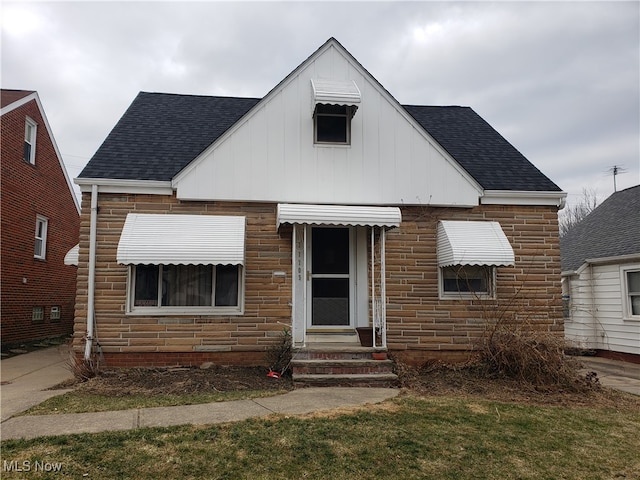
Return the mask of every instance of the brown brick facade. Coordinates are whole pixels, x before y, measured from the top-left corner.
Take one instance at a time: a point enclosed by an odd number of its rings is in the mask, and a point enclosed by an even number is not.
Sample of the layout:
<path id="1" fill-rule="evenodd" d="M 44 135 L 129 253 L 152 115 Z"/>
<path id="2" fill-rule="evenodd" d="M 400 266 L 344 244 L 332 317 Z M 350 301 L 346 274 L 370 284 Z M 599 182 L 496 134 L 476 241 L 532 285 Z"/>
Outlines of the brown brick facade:
<path id="1" fill-rule="evenodd" d="M 408 362 L 416 363 L 435 358 L 446 361 L 462 360 L 485 329 L 486 321 L 497 317 L 517 321 L 520 325 L 563 335 L 561 303 L 560 262 L 557 216 L 557 209 L 552 207 L 480 206 L 472 209 L 403 208 L 403 220 L 400 230 L 388 233 L 386 248 L 388 348 Z M 438 220 L 451 220 L 498 221 L 514 249 L 516 267 L 497 267 L 496 300 L 439 300 L 436 243 L 436 228 Z"/>
<path id="2" fill-rule="evenodd" d="M 1 118 L 1 243 L 1 311 L 2 345 L 9 345 L 27 341 L 69 334 L 73 331 L 76 267 L 64 265 L 64 256 L 78 241 L 80 219 L 70 190 L 36 101 L 32 100 L 24 105 L 6 113 Z M 23 160 L 23 151 L 26 115 L 37 123 L 36 151 L 35 166 Z M 34 259 L 34 245 L 37 214 L 48 218 L 48 227 L 45 260 Z M 44 317 L 42 321 L 32 321 L 33 307 L 44 307 Z M 57 320 L 51 318 L 51 307 L 61 307 L 61 319 Z"/>
<path id="3" fill-rule="evenodd" d="M 168 196 L 112 194 L 100 193 L 98 207 L 95 314 L 97 322 L 96 333 L 108 366 L 198 364 L 203 362 L 261 364 L 268 346 L 278 343 L 283 328 L 291 323 L 292 286 L 291 282 L 292 228 L 286 225 L 276 230 L 276 204 L 208 202 L 183 202 Z M 403 221 L 401 227 L 388 233 L 386 250 L 388 343 L 390 351 L 413 363 L 421 363 L 428 359 L 460 360 L 466 357 L 475 340 L 483 330 L 483 319 L 508 304 L 508 314 L 522 322 L 530 322 L 536 327 L 563 335 L 558 237 L 557 209 L 553 207 L 480 206 L 472 209 L 442 209 L 422 207 L 402 207 Z M 217 215 L 241 215 L 246 217 L 246 246 L 244 314 L 239 316 L 136 316 L 126 314 L 127 282 L 127 267 L 116 263 L 116 250 L 126 216 L 129 212 Z M 496 302 L 473 300 L 439 300 L 436 249 L 436 224 L 440 220 L 498 220 L 512 245 L 516 259 L 516 267 L 500 267 L 497 271 L 497 298 Z M 83 197 L 78 285 L 75 340 L 76 351 L 81 353 L 86 326 L 90 193 Z M 286 272 L 286 278 L 272 275 L 275 271 Z"/>

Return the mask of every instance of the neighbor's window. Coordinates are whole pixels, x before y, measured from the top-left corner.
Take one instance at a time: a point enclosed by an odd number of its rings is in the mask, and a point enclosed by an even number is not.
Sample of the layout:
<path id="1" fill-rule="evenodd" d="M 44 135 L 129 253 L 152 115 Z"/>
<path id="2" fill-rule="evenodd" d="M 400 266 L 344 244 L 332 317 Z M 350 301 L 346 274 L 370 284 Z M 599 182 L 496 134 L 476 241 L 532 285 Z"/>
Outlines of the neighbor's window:
<path id="1" fill-rule="evenodd" d="M 40 259 L 46 259 L 46 247 L 47 233 L 48 221 L 45 217 L 37 216 L 36 221 L 35 239 L 34 252 L 34 257 Z"/>
<path id="2" fill-rule="evenodd" d="M 335 105 L 317 104 L 314 114 L 314 143 L 350 144 L 350 127 L 353 107 L 342 105 Z"/>
<path id="3" fill-rule="evenodd" d="M 130 311 L 135 312 L 157 313 L 183 311 L 187 313 L 195 312 L 206 313 L 232 313 L 240 311 L 241 266 L 234 265 L 138 265 L 132 267 L 132 290 Z"/>
<path id="4" fill-rule="evenodd" d="M 37 307 L 33 307 L 32 314 L 32 322 L 35 323 L 43 323 L 44 321 L 44 307 L 40 306 L 35 306 Z"/>
<path id="5" fill-rule="evenodd" d="M 52 306 L 50 310 L 50 320 L 54 322 L 62 320 L 61 319 L 61 307 L 59 306 Z"/>
<path id="6" fill-rule="evenodd" d="M 24 153 L 24 160 L 30 163 L 35 165 L 35 156 L 36 138 L 37 124 L 31 119 L 27 117 L 25 123 Z"/>
<path id="7" fill-rule="evenodd" d="M 457 266 L 442 267 L 440 272 L 442 296 L 469 297 L 479 296 L 482 297 L 493 296 L 494 288 L 494 268 L 489 266 L 455 265 Z"/>
<path id="8" fill-rule="evenodd" d="M 627 317 L 634 317 L 640 318 L 640 270 L 624 270 L 626 289 L 626 307 Z"/>

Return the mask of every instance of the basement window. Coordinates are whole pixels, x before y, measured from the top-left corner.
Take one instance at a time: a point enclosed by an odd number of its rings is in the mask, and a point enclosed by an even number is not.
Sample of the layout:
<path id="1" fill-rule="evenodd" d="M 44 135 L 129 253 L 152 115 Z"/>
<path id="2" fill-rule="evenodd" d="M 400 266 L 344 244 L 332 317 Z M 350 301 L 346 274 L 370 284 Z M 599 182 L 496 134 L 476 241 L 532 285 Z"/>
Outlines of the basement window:
<path id="1" fill-rule="evenodd" d="M 32 322 L 35 323 L 43 323 L 44 321 L 44 307 L 40 306 L 35 306 L 37 307 L 33 307 L 32 314 Z"/>

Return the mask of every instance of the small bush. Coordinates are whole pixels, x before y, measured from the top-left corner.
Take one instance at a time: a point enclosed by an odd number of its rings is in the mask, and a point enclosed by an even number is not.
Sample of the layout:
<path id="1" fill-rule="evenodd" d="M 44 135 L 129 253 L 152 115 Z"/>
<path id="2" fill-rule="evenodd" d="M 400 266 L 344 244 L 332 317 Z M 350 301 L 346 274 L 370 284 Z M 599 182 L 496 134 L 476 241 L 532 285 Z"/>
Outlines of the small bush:
<path id="1" fill-rule="evenodd" d="M 564 338 L 547 332 L 506 327 L 502 325 L 496 327 L 489 332 L 478 342 L 477 349 L 479 356 L 479 367 L 489 376 L 512 378 L 534 385 L 538 388 L 553 387 L 559 387 L 571 390 L 581 389 L 593 382 L 580 376 L 579 372 L 580 364 L 565 355 L 566 342 Z"/>
<path id="2" fill-rule="evenodd" d="M 100 367 L 98 357 L 93 355 L 90 359 L 79 358 L 72 350 L 69 356 L 69 360 L 67 363 L 67 367 L 78 382 L 85 382 L 92 378 L 96 377 L 100 372 Z"/>
<path id="3" fill-rule="evenodd" d="M 284 374 L 288 369 L 292 359 L 292 340 L 290 331 L 286 329 L 283 329 L 279 343 L 270 348 L 267 352 L 266 357 L 266 361 L 272 371 Z"/>

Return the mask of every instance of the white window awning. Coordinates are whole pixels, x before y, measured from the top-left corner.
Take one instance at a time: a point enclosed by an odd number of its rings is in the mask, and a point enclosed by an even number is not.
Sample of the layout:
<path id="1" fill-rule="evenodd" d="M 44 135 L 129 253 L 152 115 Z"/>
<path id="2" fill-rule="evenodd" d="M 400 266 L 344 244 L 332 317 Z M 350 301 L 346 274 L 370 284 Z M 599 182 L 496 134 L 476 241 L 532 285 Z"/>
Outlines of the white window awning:
<path id="1" fill-rule="evenodd" d="M 67 265 L 74 266 L 78 266 L 79 262 L 79 244 L 76 244 L 75 246 L 70 249 L 67 253 L 64 258 L 64 264 Z"/>
<path id="2" fill-rule="evenodd" d="M 328 104 L 341 105 L 358 106 L 361 101 L 361 93 L 354 80 L 341 81 L 320 79 L 311 79 L 313 94 L 313 107 L 318 104 Z"/>
<path id="3" fill-rule="evenodd" d="M 438 266 L 443 267 L 457 265 L 471 265 L 510 266 L 515 265 L 515 259 L 513 250 L 499 223 L 491 221 L 440 221 L 438 225 L 437 238 L 437 250 Z"/>
<path id="4" fill-rule="evenodd" d="M 243 265 L 245 256 L 245 217 L 239 216 L 189 215 L 165 214 L 137 214 L 129 213 L 126 219 L 117 250 L 117 262 L 121 264 L 184 264 Z"/>
<path id="5" fill-rule="evenodd" d="M 277 213 L 277 224 L 278 228 L 283 224 L 304 224 L 327 225 L 363 226 L 398 227 L 401 221 L 401 210 L 397 207 L 353 206 L 302 204 L 278 204 Z"/>

